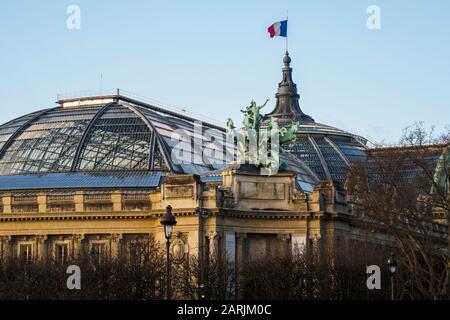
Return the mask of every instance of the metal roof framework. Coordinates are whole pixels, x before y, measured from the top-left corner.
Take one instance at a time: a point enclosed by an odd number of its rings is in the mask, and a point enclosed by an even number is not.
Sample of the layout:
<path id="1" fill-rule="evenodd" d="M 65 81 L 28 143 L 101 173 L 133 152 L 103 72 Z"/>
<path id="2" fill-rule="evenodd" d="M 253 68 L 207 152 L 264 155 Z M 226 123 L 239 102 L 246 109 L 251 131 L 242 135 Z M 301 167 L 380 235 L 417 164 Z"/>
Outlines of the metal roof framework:
<path id="1" fill-rule="evenodd" d="M 197 149 L 192 151 L 192 158 L 198 161 L 191 164 L 179 164 L 171 160 L 174 144 L 171 140 L 171 133 L 179 128 L 194 136 L 195 132 L 194 128 L 196 119 L 169 111 L 118 95 L 93 98 L 80 98 L 80 101 L 88 101 L 92 104 L 86 104 L 65 106 L 62 102 L 60 107 L 40 111 L 15 119 L 0 127 L 0 176 L 52 173 L 77 172 L 151 171 L 167 171 L 179 173 L 192 173 L 201 174 L 208 171 L 220 169 L 225 166 L 216 165 L 209 159 L 204 159 Z M 226 140 L 225 129 L 214 124 L 204 123 L 204 130 L 215 130 L 215 135 Z"/>

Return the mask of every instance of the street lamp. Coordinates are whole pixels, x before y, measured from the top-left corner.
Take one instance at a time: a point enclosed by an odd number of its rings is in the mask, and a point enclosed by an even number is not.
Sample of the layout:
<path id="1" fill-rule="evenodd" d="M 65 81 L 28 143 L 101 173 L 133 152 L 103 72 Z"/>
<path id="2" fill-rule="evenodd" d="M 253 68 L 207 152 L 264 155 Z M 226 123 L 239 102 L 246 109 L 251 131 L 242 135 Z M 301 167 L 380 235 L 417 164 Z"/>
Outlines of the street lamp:
<path id="1" fill-rule="evenodd" d="M 387 263 L 388 263 L 388 267 L 391 274 L 391 300 L 394 300 L 394 273 L 396 272 L 398 265 L 397 260 L 396 262 L 394 253 L 391 253 L 391 255 Z"/>
<path id="2" fill-rule="evenodd" d="M 167 267 L 166 291 L 166 299 L 169 300 L 170 298 L 170 241 L 172 234 L 174 225 L 176 225 L 176 219 L 174 215 L 172 213 L 172 208 L 170 205 L 166 207 L 166 213 L 161 217 L 160 221 L 161 225 L 163 225 L 166 242 Z"/>

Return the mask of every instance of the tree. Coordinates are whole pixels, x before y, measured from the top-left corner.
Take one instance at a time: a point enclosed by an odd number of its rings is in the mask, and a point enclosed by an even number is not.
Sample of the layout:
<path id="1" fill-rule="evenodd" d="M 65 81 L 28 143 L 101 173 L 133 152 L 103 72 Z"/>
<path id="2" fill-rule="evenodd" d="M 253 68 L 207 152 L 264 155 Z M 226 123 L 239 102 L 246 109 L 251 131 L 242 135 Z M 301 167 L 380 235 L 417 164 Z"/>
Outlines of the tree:
<path id="1" fill-rule="evenodd" d="M 448 189 L 450 162 L 449 153 L 450 131 L 436 138 L 432 131 L 425 130 L 422 124 L 418 124 L 405 130 L 404 134 L 398 145 L 388 148 L 369 150 L 367 160 L 353 164 L 349 171 L 346 186 L 347 192 L 353 196 L 359 218 L 372 228 L 379 228 L 391 237 L 400 255 L 401 267 L 408 269 L 409 279 L 402 290 L 412 298 L 430 298 L 435 299 L 449 297 L 449 284 L 450 270 L 448 265 L 450 242 L 448 233 L 450 200 Z M 444 219 L 447 225 L 441 224 Z M 447 239 L 448 246 L 444 245 Z"/>

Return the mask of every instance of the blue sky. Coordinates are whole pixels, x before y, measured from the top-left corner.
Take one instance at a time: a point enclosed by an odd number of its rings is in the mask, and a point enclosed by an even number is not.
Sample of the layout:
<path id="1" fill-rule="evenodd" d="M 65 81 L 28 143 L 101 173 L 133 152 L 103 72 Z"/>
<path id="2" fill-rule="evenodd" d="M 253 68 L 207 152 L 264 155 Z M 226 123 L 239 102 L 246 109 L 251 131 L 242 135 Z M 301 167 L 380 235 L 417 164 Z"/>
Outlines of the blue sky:
<path id="1" fill-rule="evenodd" d="M 267 98 L 271 99 L 265 111 L 270 112 L 275 102 L 274 95 L 281 77 L 282 58 L 285 48 L 282 38 L 269 39 L 267 28 L 271 23 L 284 19 L 289 9 L 289 45 L 295 81 L 299 87 L 302 109 L 318 121 L 388 143 L 397 141 L 403 128 L 420 120 L 441 129 L 450 124 L 450 2 L 439 0 L 429 1 L 409 0 L 275 1 L 103 1 L 98 0 L 44 1 L 17 1 L 0 2 L 0 90 L 1 104 L 0 123 L 41 108 L 53 107 L 57 94 L 85 90 L 98 90 L 103 73 L 103 88 L 121 88 L 221 120 L 231 117 L 237 120 L 241 118 L 239 110 L 252 99 L 262 103 Z M 371 31 L 366 28 L 367 8 L 371 3 L 381 8 L 381 30 Z M 66 9 L 71 3 L 81 7 L 81 30 L 68 30 Z"/>

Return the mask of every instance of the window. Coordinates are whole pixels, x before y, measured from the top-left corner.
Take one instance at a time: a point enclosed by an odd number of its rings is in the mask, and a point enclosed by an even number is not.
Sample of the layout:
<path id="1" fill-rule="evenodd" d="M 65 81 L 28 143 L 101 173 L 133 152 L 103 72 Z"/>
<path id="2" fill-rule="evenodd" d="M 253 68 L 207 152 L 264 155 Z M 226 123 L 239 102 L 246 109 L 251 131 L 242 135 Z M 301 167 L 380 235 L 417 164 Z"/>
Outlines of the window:
<path id="1" fill-rule="evenodd" d="M 144 243 L 142 243 L 138 241 L 134 242 L 129 243 L 129 260 L 130 264 L 134 266 L 138 266 L 143 264 L 145 260 L 145 248 Z"/>
<path id="2" fill-rule="evenodd" d="M 32 263 L 33 261 L 33 249 L 32 244 L 22 244 L 20 245 L 19 246 L 19 256 L 22 262 L 27 265 Z"/>
<path id="3" fill-rule="evenodd" d="M 138 246 L 137 247 L 136 243 L 130 243 L 129 248 L 129 260 L 131 265 L 135 265 L 139 264 L 139 254 L 140 254 Z"/>
<path id="4" fill-rule="evenodd" d="M 106 252 L 106 247 L 105 243 L 93 243 L 91 247 L 90 254 L 94 262 L 99 263 L 101 263 L 104 258 L 105 258 Z"/>
<path id="5" fill-rule="evenodd" d="M 69 249 L 67 244 L 56 244 L 55 247 L 55 262 L 59 264 L 63 264 L 67 263 L 68 259 Z"/>

